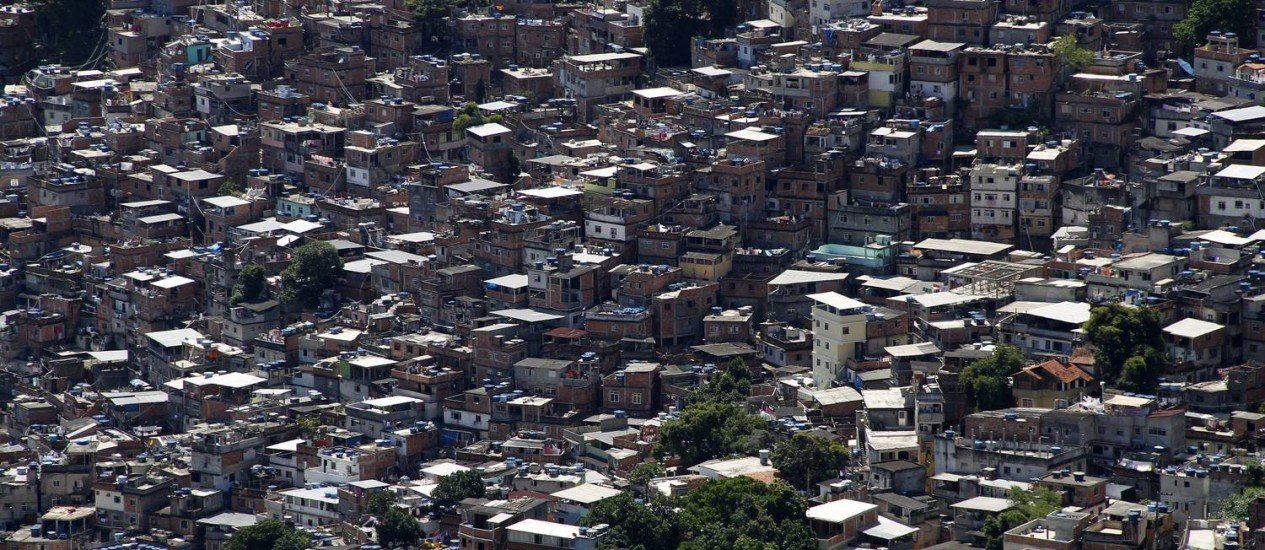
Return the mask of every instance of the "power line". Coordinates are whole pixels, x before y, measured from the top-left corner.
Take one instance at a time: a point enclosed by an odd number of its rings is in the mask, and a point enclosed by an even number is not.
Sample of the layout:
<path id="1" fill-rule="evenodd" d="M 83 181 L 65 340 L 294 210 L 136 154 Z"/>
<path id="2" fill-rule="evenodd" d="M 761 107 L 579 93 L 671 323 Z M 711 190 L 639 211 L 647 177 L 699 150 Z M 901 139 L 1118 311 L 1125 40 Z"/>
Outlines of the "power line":
<path id="1" fill-rule="evenodd" d="M 349 105 L 359 103 L 359 100 L 356 99 L 353 94 L 352 95 L 341 79 L 336 69 L 332 69 L 331 71 L 334 76 L 340 87 L 347 95 L 349 99 Z"/>

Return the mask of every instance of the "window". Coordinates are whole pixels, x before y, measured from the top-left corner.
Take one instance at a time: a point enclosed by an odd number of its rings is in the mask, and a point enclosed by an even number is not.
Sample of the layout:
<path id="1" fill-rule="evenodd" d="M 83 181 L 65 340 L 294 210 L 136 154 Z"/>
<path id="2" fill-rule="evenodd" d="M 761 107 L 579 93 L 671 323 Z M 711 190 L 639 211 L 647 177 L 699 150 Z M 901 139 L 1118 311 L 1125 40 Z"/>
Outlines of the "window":
<path id="1" fill-rule="evenodd" d="M 612 403 L 619 403 L 621 400 L 621 395 L 617 392 L 611 391 L 608 396 L 608 401 Z"/>

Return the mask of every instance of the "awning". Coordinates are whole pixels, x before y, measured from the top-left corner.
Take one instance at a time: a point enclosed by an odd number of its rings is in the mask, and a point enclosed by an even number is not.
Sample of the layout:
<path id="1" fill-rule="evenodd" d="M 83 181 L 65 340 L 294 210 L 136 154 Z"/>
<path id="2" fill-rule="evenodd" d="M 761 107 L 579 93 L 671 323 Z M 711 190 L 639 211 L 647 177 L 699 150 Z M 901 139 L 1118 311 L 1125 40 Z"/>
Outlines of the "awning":
<path id="1" fill-rule="evenodd" d="M 882 516 L 878 516 L 878 524 L 863 531 L 866 535 L 885 540 L 894 540 L 918 532 L 917 528 L 911 527 L 900 523 Z"/>
<path id="2" fill-rule="evenodd" d="M 1172 134 L 1185 137 L 1199 137 L 1210 133 L 1210 131 L 1205 129 L 1192 127 L 1186 127 L 1173 131 Z"/>

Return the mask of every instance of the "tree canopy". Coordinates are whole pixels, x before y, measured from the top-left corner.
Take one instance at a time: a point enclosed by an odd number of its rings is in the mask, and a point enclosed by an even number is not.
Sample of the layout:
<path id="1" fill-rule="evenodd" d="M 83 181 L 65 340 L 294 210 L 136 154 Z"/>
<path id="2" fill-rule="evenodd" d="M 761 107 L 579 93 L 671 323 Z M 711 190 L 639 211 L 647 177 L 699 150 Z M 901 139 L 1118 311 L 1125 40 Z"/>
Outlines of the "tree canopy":
<path id="1" fill-rule="evenodd" d="M 336 285 L 341 274 L 343 262 L 332 244 L 322 241 L 314 241 L 298 247 L 292 254 L 291 263 L 281 273 L 283 300 L 287 302 L 296 302 L 309 307 L 316 305 L 322 293 Z"/>
<path id="2" fill-rule="evenodd" d="M 663 466 L 656 462 L 642 462 L 633 468 L 628 475 L 628 482 L 635 487 L 643 487 L 651 480 L 655 478 L 664 476 L 667 473 Z"/>
<path id="3" fill-rule="evenodd" d="M 647 504 L 638 503 L 631 494 L 625 492 L 615 496 L 599 501 L 582 520 L 582 524 L 590 526 L 602 524 L 610 525 L 610 529 L 599 543 L 599 547 L 605 549 L 656 550 L 677 548 L 680 543 L 681 535 L 679 519 L 675 510 L 663 500 L 655 500 Z"/>
<path id="4" fill-rule="evenodd" d="M 382 519 L 376 526 L 377 542 L 385 548 L 398 548 L 415 547 L 421 539 L 425 538 L 426 533 L 419 521 L 403 509 L 391 507 Z"/>
<path id="5" fill-rule="evenodd" d="M 241 196 L 244 190 L 238 182 L 231 180 L 225 180 L 220 186 L 217 191 L 220 195 Z"/>
<path id="6" fill-rule="evenodd" d="M 255 264 L 249 264 L 242 269 L 235 284 L 232 289 L 230 303 L 236 305 L 245 302 L 252 302 L 264 297 L 266 290 L 266 281 L 267 275 L 265 270 L 262 266 Z"/>
<path id="7" fill-rule="evenodd" d="M 753 376 L 749 368 L 742 360 L 736 360 L 727 368 L 713 374 L 690 395 L 690 403 L 716 402 L 727 403 L 742 403 L 750 394 L 751 385 Z"/>
<path id="8" fill-rule="evenodd" d="M 394 506 L 397 501 L 397 497 L 394 492 L 387 490 L 374 492 L 367 501 L 367 512 L 375 516 L 385 516 Z"/>
<path id="9" fill-rule="evenodd" d="M 1172 27 L 1173 36 L 1186 47 L 1194 47 L 1203 43 L 1207 35 L 1214 31 L 1233 32 L 1237 33 L 1241 45 L 1250 47 L 1255 43 L 1256 19 L 1256 6 L 1254 0 L 1194 0 L 1187 11 L 1186 17 Z"/>
<path id="10" fill-rule="evenodd" d="M 678 455 L 684 465 L 688 466 L 712 459 L 750 451 L 754 436 L 765 428 L 766 424 L 760 417 L 748 413 L 738 404 L 709 401 L 690 405 L 682 412 L 680 417 L 666 422 L 660 431 L 659 440 L 655 448 L 655 454 L 661 457 L 670 454 Z"/>
<path id="11" fill-rule="evenodd" d="M 581 522 L 586 525 L 608 524 L 611 530 L 601 539 L 600 547 L 639 550 L 664 550 L 673 549 L 708 550 L 758 549 L 814 550 L 817 544 L 804 518 L 808 503 L 792 488 L 783 482 L 765 483 L 746 477 L 740 477 L 705 482 L 697 489 L 672 502 L 660 497 L 645 504 L 626 493 L 599 502 Z"/>
<path id="12" fill-rule="evenodd" d="M 990 356 L 972 362 L 962 372 L 961 383 L 967 394 L 980 410 L 994 410 L 1012 406 L 1014 402 L 1011 390 L 1009 378 L 1022 369 L 1027 360 L 1019 349 L 1008 345 L 998 345 Z"/>
<path id="13" fill-rule="evenodd" d="M 1265 486 L 1265 467 L 1260 460 L 1252 460 L 1246 464 L 1246 472 L 1248 479 L 1248 485 L 1256 487 Z"/>
<path id="14" fill-rule="evenodd" d="M 1087 340 L 1096 347 L 1095 362 L 1104 380 L 1126 391 L 1149 392 L 1154 390 L 1168 363 L 1161 332 L 1161 321 L 1157 312 L 1150 308 L 1129 307 L 1119 303 L 1094 308 L 1089 319 L 1084 326 Z"/>
<path id="15" fill-rule="evenodd" d="M 1061 496 L 1050 489 L 1040 488 L 1029 490 L 1014 488 L 1009 492 L 1008 497 L 1014 507 L 991 517 L 987 519 L 982 529 L 986 539 L 986 550 L 1002 550 L 1004 533 L 1009 530 L 1033 519 L 1043 517 L 1060 508 L 1061 504 Z"/>
<path id="16" fill-rule="evenodd" d="M 429 37 L 430 42 L 429 46 L 440 48 L 447 46 L 451 40 L 451 28 L 444 19 L 452 13 L 453 9 L 473 11 L 487 7 L 490 3 L 485 0 L 405 0 L 404 6 L 413 12 L 415 19 L 424 31 L 423 35 Z"/>
<path id="17" fill-rule="evenodd" d="M 73 65 L 100 61 L 107 48 L 104 21 L 106 2 L 94 0 L 44 0 L 35 3 L 38 26 L 41 33 L 35 50 L 49 62 Z"/>
<path id="18" fill-rule="evenodd" d="M 321 425 L 320 419 L 314 415 L 305 415 L 296 419 L 296 423 L 300 430 L 300 435 L 304 438 L 309 440 L 314 438 Z"/>
<path id="19" fill-rule="evenodd" d="M 1216 515 L 1221 518 L 1231 520 L 1242 521 L 1248 519 L 1251 502 L 1257 498 L 1265 495 L 1265 487 L 1253 486 L 1244 489 L 1240 492 L 1231 495 L 1220 502 L 1220 509 Z"/>
<path id="20" fill-rule="evenodd" d="M 1061 496 L 1053 490 L 1046 488 L 1027 489 L 1015 488 L 1009 491 L 1008 498 L 1014 505 L 1016 510 L 1031 519 L 1045 516 L 1059 509 L 1062 501 Z"/>
<path id="21" fill-rule="evenodd" d="M 440 509 L 450 509 L 466 498 L 483 498 L 486 494 L 486 486 L 482 478 L 476 470 L 466 470 L 441 477 L 431 496 L 434 506 Z"/>
<path id="22" fill-rule="evenodd" d="M 746 548 L 771 548 L 809 550 L 816 548 L 816 543 L 806 524 L 805 513 L 808 503 L 793 488 L 782 482 L 766 483 L 747 477 L 737 477 L 706 482 L 697 489 L 686 494 L 680 501 L 680 517 L 686 536 L 681 548 L 688 549 L 727 550 L 734 546 Z"/>
<path id="23" fill-rule="evenodd" d="M 278 520 L 269 519 L 236 530 L 224 544 L 224 550 L 305 550 L 311 542 L 311 538 L 309 534 L 289 526 Z"/>
<path id="24" fill-rule="evenodd" d="M 498 123 L 503 121 L 503 117 L 498 114 L 484 116 L 482 112 L 478 107 L 478 103 L 474 102 L 467 102 L 461 106 L 456 113 L 453 124 L 453 129 L 458 132 L 463 132 L 468 128 L 490 123 Z"/>
<path id="25" fill-rule="evenodd" d="M 1062 65 L 1069 68 L 1074 71 L 1078 70 L 1093 62 L 1094 56 L 1093 52 L 1078 45 L 1074 34 L 1066 34 L 1056 39 L 1051 45 L 1053 52 Z"/>
<path id="26" fill-rule="evenodd" d="M 646 43 L 660 66 L 690 65 L 690 42 L 695 36 L 712 37 L 722 36 L 725 30 L 737 22 L 739 16 L 738 3 L 733 0 L 651 0 L 645 17 Z"/>
<path id="27" fill-rule="evenodd" d="M 771 450 L 771 463 L 779 470 L 779 475 L 795 487 L 802 490 L 811 490 L 814 484 L 838 476 L 848 457 L 847 449 L 838 443 L 819 436 L 804 433 L 800 433 L 780 443 Z"/>

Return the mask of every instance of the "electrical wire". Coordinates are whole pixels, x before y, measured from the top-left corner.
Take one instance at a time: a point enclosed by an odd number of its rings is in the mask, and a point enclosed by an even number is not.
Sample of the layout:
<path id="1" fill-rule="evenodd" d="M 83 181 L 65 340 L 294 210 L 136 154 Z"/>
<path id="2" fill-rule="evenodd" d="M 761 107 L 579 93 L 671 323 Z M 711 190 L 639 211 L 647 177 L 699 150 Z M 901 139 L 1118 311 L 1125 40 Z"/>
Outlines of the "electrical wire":
<path id="1" fill-rule="evenodd" d="M 106 47 L 102 49 L 108 43 L 109 33 L 109 29 L 104 27 L 102 34 L 101 40 L 97 45 L 84 63 L 76 66 L 65 67 L 72 70 L 79 70 L 89 65 L 94 65 L 99 62 L 104 55 L 109 52 L 110 48 Z M 103 14 L 98 20 L 98 26 L 104 23 L 107 15 Z"/>
<path id="2" fill-rule="evenodd" d="M 339 75 L 337 70 L 330 70 L 334 76 L 340 87 L 349 98 L 349 105 L 359 103 L 359 100 L 356 99 L 353 94 L 352 95 L 341 79 Z"/>

